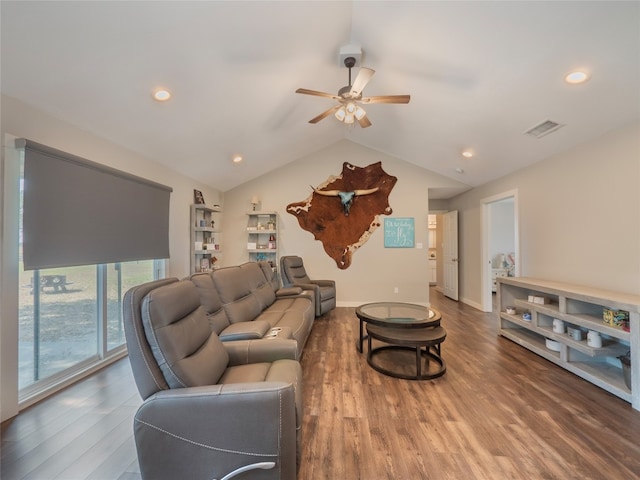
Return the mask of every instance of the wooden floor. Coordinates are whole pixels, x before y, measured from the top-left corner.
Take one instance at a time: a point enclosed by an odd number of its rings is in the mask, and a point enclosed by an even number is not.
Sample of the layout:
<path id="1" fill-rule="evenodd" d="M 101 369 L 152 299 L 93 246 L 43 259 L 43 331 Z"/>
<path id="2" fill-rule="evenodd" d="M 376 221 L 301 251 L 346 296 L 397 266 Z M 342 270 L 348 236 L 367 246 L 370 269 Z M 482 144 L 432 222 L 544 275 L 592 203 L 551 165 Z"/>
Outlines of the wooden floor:
<path id="1" fill-rule="evenodd" d="M 441 349 L 448 366 L 444 377 L 427 381 L 411 381 L 389 378 L 371 369 L 355 347 L 358 324 L 352 308 L 340 308 L 317 320 L 304 352 L 304 411 L 302 463 L 298 479 L 366 480 L 463 479 L 640 479 L 640 413 L 631 409 L 630 405 L 496 334 L 495 317 L 448 299 L 431 289 L 431 303 L 442 312 L 447 337 Z M 38 479 L 140 479 L 132 436 L 132 416 L 141 402 L 133 382 L 127 358 L 90 378 L 33 407 L 2 426 L 1 480 Z M 413 357 L 396 359 L 411 364 Z"/>

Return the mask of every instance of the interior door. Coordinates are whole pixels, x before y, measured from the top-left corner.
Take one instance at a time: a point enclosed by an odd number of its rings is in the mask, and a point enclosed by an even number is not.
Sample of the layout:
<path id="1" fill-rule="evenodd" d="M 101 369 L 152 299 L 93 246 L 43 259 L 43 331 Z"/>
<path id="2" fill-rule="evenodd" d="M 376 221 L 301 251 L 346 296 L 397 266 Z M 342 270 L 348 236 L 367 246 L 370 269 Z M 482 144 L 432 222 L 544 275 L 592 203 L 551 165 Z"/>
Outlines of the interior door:
<path id="1" fill-rule="evenodd" d="M 458 211 L 452 211 L 442 215 L 443 221 L 443 291 L 444 295 L 454 300 L 458 300 L 458 230 Z"/>

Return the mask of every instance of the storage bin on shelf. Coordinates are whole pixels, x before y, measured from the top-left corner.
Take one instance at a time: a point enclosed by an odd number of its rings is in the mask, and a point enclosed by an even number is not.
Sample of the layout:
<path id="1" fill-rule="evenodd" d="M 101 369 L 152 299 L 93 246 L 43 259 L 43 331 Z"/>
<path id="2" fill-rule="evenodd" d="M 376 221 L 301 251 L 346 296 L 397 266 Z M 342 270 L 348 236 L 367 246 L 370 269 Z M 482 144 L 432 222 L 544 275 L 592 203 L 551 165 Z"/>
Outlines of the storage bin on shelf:
<path id="1" fill-rule="evenodd" d="M 621 328 L 626 326 L 628 332 L 629 320 L 629 313 L 628 311 L 603 308 L 603 322 L 608 325 L 615 327 L 621 327 Z"/>

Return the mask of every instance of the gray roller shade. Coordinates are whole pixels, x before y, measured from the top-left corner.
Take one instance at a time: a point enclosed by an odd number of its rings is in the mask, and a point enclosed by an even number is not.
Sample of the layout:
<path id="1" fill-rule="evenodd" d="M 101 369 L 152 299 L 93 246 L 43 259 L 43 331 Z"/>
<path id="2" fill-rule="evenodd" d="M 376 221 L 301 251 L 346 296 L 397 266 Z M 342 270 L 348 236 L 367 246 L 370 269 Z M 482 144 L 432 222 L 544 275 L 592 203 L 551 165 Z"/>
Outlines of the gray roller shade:
<path id="1" fill-rule="evenodd" d="M 25 139 L 18 139 L 15 146 L 25 149 L 23 222 L 23 257 L 25 270 L 81 265 L 169 258 L 169 205 L 171 188 L 111 168 Z"/>

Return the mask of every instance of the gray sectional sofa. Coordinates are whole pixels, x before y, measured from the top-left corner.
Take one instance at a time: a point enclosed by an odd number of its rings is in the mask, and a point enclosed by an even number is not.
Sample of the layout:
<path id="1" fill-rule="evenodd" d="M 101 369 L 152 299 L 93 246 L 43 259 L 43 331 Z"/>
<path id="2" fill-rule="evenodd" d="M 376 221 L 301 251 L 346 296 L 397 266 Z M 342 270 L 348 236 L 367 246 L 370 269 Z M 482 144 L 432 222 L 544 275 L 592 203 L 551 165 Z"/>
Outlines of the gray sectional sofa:
<path id="1" fill-rule="evenodd" d="M 243 339 L 244 340 L 270 338 L 275 336 L 279 339 L 293 338 L 297 344 L 296 358 L 299 359 L 312 327 L 315 316 L 315 309 L 313 292 L 297 287 L 278 289 L 274 273 L 266 262 L 249 262 L 241 265 L 222 268 L 209 273 L 199 273 L 191 275 L 190 279 L 197 287 L 202 305 L 214 330 L 223 342 Z"/>
<path id="2" fill-rule="evenodd" d="M 200 274 L 181 280 L 169 278 L 137 286 L 126 292 L 123 304 L 126 340 L 135 380 L 144 402 L 135 415 L 134 434 L 142 478 L 157 480 L 181 478 L 199 479 L 226 478 L 249 471 L 247 478 L 295 480 L 301 450 L 302 396 L 302 371 L 298 362 L 315 318 L 314 294 L 299 287 L 278 289 L 276 278 L 268 264 L 248 263 Z"/>

